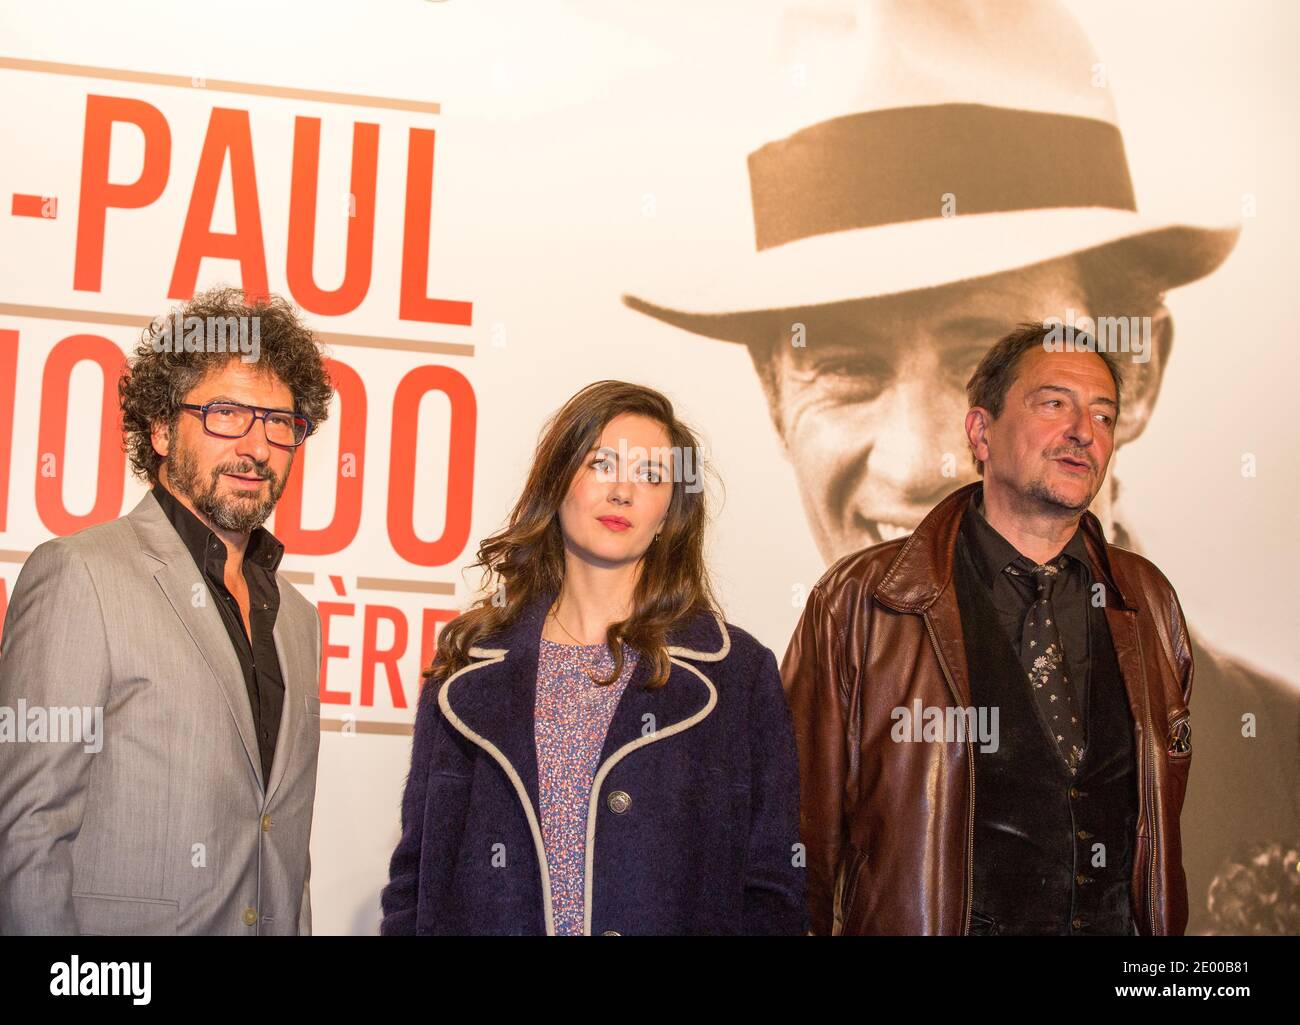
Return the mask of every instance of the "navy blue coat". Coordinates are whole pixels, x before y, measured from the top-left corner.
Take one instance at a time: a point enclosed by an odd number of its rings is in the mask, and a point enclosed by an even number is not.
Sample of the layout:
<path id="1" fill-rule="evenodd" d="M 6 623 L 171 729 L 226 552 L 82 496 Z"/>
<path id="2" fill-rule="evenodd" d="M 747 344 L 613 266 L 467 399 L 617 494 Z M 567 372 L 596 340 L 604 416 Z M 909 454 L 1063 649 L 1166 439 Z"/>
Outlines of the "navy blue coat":
<path id="1" fill-rule="evenodd" d="M 584 932 L 590 934 L 801 934 L 807 929 L 796 746 L 775 657 L 752 636 L 714 616 L 701 614 L 670 635 L 671 674 L 662 689 L 643 687 L 649 659 L 640 659 L 617 707 L 600 757 L 589 806 Z M 541 629 L 552 595 L 534 600 L 511 626 L 471 649 L 473 660 L 443 683 L 424 687 L 417 714 L 411 764 L 402 805 L 402 835 L 391 860 L 389 885 L 383 890 L 381 934 L 552 934 L 549 875 L 539 825 L 534 709 Z"/>

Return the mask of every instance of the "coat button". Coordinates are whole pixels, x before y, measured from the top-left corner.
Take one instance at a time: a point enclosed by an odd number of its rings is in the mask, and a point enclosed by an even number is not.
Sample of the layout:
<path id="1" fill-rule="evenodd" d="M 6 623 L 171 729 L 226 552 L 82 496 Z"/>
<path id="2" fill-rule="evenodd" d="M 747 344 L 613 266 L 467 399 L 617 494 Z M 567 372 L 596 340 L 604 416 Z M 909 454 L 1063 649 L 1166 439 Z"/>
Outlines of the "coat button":
<path id="1" fill-rule="evenodd" d="M 244 910 L 242 918 L 245 925 L 251 926 L 257 923 L 257 912 L 253 907 L 249 907 Z"/>
<path id="2" fill-rule="evenodd" d="M 1075 876 L 1076 883 L 1080 885 L 1084 885 L 1090 881 L 1090 878 L 1084 874 L 1080 873 Z"/>
<path id="3" fill-rule="evenodd" d="M 621 935 L 618 931 L 612 930 L 607 930 L 600 935 L 605 936 L 617 936 Z"/>
<path id="4" fill-rule="evenodd" d="M 1083 917 L 1076 916 L 1071 923 L 1073 929 L 1078 930 L 1082 929 L 1085 923 Z"/>
<path id="5" fill-rule="evenodd" d="M 1075 799 L 1079 798 L 1079 792 L 1078 788 L 1072 786 L 1069 790 L 1069 794 L 1070 798 Z"/>
<path id="6" fill-rule="evenodd" d="M 1086 840 L 1091 838 L 1093 834 L 1085 830 L 1081 829 L 1077 833 L 1078 838 L 1081 840 Z"/>
<path id="7" fill-rule="evenodd" d="M 264 832 L 270 832 L 272 825 L 272 816 L 266 813 L 261 820 L 261 827 Z"/>
<path id="8" fill-rule="evenodd" d="M 617 789 L 609 794 L 607 800 L 607 804 L 610 810 L 617 814 L 623 814 L 629 809 L 631 802 L 631 796 L 625 792 Z"/>

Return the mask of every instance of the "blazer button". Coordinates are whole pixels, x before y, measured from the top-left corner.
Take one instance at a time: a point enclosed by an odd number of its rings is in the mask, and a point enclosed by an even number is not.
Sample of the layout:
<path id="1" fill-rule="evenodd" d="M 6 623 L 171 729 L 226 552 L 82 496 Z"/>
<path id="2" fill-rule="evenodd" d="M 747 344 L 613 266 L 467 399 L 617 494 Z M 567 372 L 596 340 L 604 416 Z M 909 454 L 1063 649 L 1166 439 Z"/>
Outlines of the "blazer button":
<path id="1" fill-rule="evenodd" d="M 1082 929 L 1085 924 L 1084 918 L 1076 916 L 1071 923 L 1072 927 L 1075 931 Z"/>
<path id="2" fill-rule="evenodd" d="M 257 923 L 257 913 L 255 909 L 251 907 L 249 907 L 244 910 L 242 918 L 245 925 L 251 926 Z"/>
<path id="3" fill-rule="evenodd" d="M 617 936 L 621 935 L 618 931 L 612 930 L 607 930 L 600 935 L 605 936 Z"/>
<path id="4" fill-rule="evenodd" d="M 261 827 L 264 832 L 270 832 L 272 825 L 272 816 L 269 814 L 265 814 L 261 820 Z"/>
<path id="5" fill-rule="evenodd" d="M 1072 786 L 1069 790 L 1069 794 L 1070 798 L 1075 799 L 1079 798 L 1079 792 L 1078 788 Z"/>
<path id="6" fill-rule="evenodd" d="M 622 790 L 617 790 L 610 793 L 607 799 L 607 804 L 610 810 L 617 814 L 623 814 L 629 809 L 631 802 L 631 796 Z"/>

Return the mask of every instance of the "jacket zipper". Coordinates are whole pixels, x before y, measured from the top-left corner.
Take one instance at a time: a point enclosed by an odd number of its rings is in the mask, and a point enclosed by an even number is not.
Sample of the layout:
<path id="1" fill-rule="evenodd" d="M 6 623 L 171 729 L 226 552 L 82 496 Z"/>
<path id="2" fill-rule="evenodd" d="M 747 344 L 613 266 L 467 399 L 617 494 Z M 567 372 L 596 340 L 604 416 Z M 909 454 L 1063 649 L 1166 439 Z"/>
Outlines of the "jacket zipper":
<path id="1" fill-rule="evenodd" d="M 969 775 L 969 790 L 967 836 L 966 881 L 965 886 L 963 935 L 969 935 L 973 900 L 973 864 L 975 780 L 974 751 L 970 736 L 965 737 L 967 750 Z M 947 684 L 957 705 L 961 708 L 961 700 L 950 672 L 941 652 L 936 635 L 928 613 L 922 612 L 922 617 Z"/>
<path id="2" fill-rule="evenodd" d="M 855 848 L 852 860 L 839 875 L 834 896 L 835 916 L 837 920 L 833 922 L 832 935 L 842 935 L 845 921 L 847 921 L 858 888 L 857 884 L 866 856 Z"/>
<path id="3" fill-rule="evenodd" d="M 1144 705 L 1147 721 L 1147 755 L 1143 774 L 1148 803 L 1148 820 L 1151 836 L 1150 868 L 1147 879 L 1148 910 L 1152 936 L 1156 935 L 1156 921 L 1154 887 L 1160 830 L 1156 821 L 1155 792 L 1153 769 L 1155 753 L 1155 735 L 1140 634 L 1135 621 L 1133 625 L 1137 645 Z"/>

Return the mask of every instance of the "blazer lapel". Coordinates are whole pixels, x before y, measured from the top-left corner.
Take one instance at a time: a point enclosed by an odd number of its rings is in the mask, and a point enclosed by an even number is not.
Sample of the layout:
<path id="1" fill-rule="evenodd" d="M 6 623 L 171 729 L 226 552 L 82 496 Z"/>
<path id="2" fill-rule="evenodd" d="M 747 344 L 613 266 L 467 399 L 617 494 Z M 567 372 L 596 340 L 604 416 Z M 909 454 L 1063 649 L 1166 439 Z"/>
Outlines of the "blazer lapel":
<path id="1" fill-rule="evenodd" d="M 128 517 L 146 555 L 161 564 L 154 573 L 154 577 L 221 690 L 246 752 L 249 770 L 258 788 L 262 789 L 260 762 L 251 710 L 239 662 L 211 594 L 191 555 L 151 494 L 146 494 Z M 196 596 L 201 597 L 201 603 L 196 605 Z"/>
<path id="2" fill-rule="evenodd" d="M 302 695 L 310 691 L 306 683 L 301 687 L 297 686 L 298 672 L 310 658 L 309 649 L 303 649 L 301 632 L 286 622 L 286 604 L 283 599 L 284 585 L 277 576 L 277 585 L 281 593 L 281 602 L 273 633 L 284 689 L 281 717 L 271 771 L 266 791 L 266 805 L 270 804 L 285 773 L 293 753 L 293 743 L 298 731 L 299 721 L 305 714 Z"/>

